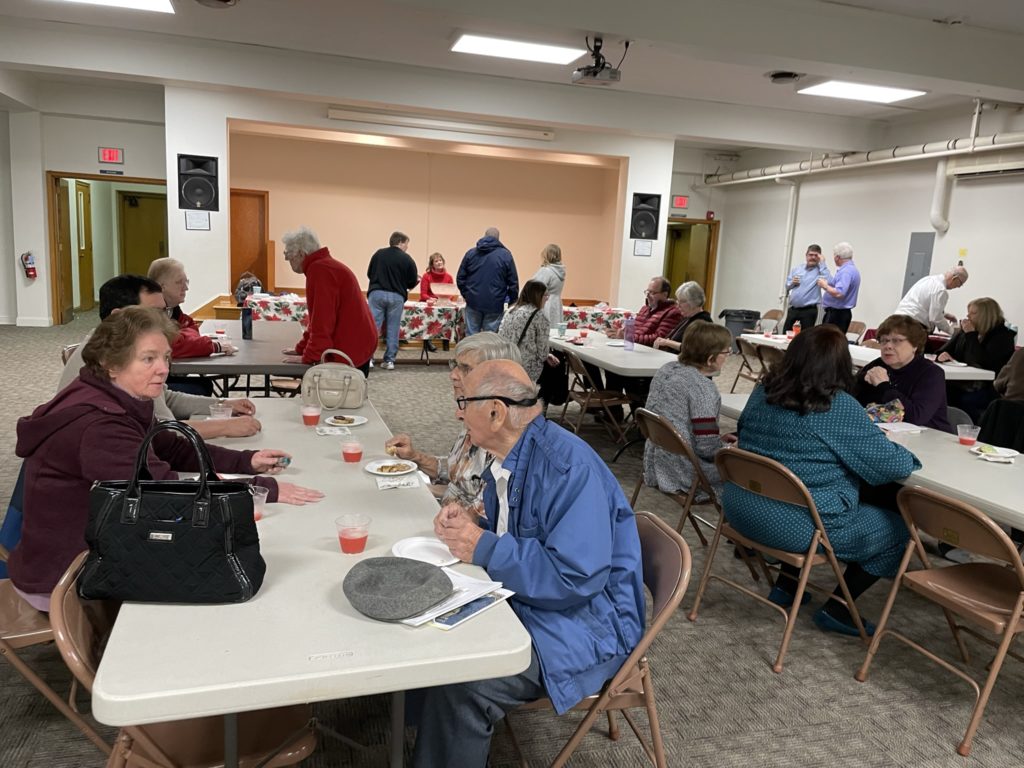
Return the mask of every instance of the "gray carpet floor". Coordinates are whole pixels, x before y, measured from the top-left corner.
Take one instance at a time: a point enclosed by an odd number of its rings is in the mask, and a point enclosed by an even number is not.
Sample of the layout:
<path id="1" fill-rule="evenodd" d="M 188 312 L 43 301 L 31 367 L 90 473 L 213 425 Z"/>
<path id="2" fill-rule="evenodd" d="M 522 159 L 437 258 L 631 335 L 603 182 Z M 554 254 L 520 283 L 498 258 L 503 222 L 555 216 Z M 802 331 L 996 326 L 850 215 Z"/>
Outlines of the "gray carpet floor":
<path id="1" fill-rule="evenodd" d="M 684 607 L 669 622 L 650 652 L 662 729 L 672 767 L 745 768 L 752 766 L 871 766 L 1010 768 L 1023 765 L 1019 690 L 1024 683 L 1024 669 L 1011 659 L 1006 663 L 968 760 L 954 754 L 974 702 L 967 685 L 895 641 L 884 642 L 867 684 L 852 679 L 866 649 L 856 640 L 821 634 L 809 620 L 816 603 L 803 610 L 782 675 L 769 668 L 781 638 L 782 623 L 770 610 L 713 582 L 695 624 L 685 618 L 706 555 L 692 531 L 683 531 L 694 555 L 694 577 Z M 0 768 L 87 768 L 105 763 L 98 751 L 5 662 L 0 665 Z M 5 397 L 0 404 L 0 497 L 7 499 L 19 466 L 13 452 L 15 421 L 51 396 L 60 372 L 60 346 L 79 341 L 96 320 L 88 314 L 61 328 L 19 329 L 0 325 L 0 345 L 5 363 Z M 439 453 L 447 451 L 457 431 L 443 353 L 432 366 L 399 365 L 394 372 L 374 371 L 370 378 L 371 397 L 393 431 L 409 431 L 420 448 Z M 304 766 L 386 766 L 388 710 L 385 696 L 317 703 L 315 713 L 328 725 L 368 745 L 361 753 L 327 739 Z M 531 766 L 548 765 L 578 722 L 576 714 L 558 718 L 547 712 L 515 716 L 515 732 Z M 892 623 L 952 660 L 955 652 L 942 613 L 906 593 L 898 600 Z M 570 762 L 572 766 L 628 767 L 646 765 L 644 756 L 625 724 L 619 743 L 608 741 L 601 721 Z M 26 650 L 23 655 L 61 694 L 68 690 L 69 676 L 54 647 Z M 628 450 L 612 468 L 629 496 L 641 464 L 639 447 Z M 644 489 L 637 505 L 675 524 L 678 506 L 658 493 Z M 493 742 L 492 766 L 502 768 L 519 765 L 507 734 L 500 727 Z M 581 433 L 607 461 L 615 451 L 601 427 L 588 418 Z M 878 584 L 859 601 L 866 616 L 877 619 L 887 586 Z M 716 559 L 716 568 L 742 581 L 750 578 L 729 549 Z M 991 655 L 984 645 L 969 639 L 975 676 L 983 675 Z M 738 363 L 732 360 L 718 382 L 727 392 Z M 419 349 L 401 352 L 400 362 L 417 360 Z"/>

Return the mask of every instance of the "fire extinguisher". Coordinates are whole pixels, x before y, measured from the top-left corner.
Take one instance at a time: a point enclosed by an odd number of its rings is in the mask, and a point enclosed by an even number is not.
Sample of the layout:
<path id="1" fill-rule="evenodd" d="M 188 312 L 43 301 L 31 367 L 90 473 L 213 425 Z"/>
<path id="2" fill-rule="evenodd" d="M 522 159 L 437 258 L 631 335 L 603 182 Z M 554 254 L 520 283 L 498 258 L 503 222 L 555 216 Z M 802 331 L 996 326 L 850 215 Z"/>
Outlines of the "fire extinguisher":
<path id="1" fill-rule="evenodd" d="M 34 257 L 30 251 L 25 253 L 21 254 L 20 259 L 25 275 L 29 279 L 35 279 L 38 277 Z"/>

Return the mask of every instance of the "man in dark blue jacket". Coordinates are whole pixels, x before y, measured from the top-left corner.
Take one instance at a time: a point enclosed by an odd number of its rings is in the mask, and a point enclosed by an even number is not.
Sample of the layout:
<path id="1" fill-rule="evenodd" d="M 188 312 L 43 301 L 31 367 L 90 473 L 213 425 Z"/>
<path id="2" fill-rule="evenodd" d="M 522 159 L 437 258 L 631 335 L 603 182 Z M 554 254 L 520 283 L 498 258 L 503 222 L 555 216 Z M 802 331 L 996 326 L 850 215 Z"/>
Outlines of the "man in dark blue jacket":
<path id="1" fill-rule="evenodd" d="M 519 704 L 547 695 L 560 715 L 597 690 L 616 673 L 643 635 L 645 610 L 639 537 L 633 512 L 615 478 L 598 455 L 580 438 L 541 416 L 536 387 L 518 363 L 496 359 L 479 364 L 464 381 L 465 396 L 456 399 L 471 442 L 495 457 L 484 477 L 484 519 L 457 504 L 446 504 L 435 519 L 435 531 L 457 558 L 483 567 L 491 578 L 515 592 L 509 603 L 531 636 L 533 649 L 530 667 L 518 675 L 427 689 L 413 761 L 415 768 L 452 766 L 485 768 L 494 725 Z"/>
<path id="2" fill-rule="evenodd" d="M 456 281 L 459 291 L 466 302 L 465 315 L 467 336 L 483 331 L 497 332 L 504 312 L 504 304 L 516 301 L 519 291 L 517 271 L 511 252 L 500 242 L 500 234 L 497 228 L 491 227 L 486 230 L 483 238 L 464 255 L 458 271 Z"/>

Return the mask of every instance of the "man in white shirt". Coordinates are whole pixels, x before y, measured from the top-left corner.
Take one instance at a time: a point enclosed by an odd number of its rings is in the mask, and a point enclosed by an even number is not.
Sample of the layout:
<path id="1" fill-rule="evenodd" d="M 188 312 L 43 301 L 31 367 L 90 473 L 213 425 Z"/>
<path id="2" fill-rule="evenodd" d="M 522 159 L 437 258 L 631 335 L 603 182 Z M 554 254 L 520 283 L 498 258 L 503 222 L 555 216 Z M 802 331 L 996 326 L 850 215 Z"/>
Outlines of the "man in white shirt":
<path id="1" fill-rule="evenodd" d="M 915 283 L 899 303 L 894 313 L 913 317 L 924 326 L 928 332 L 937 329 L 946 333 L 952 333 L 957 317 L 944 311 L 948 300 L 948 291 L 963 286 L 967 281 L 969 272 L 961 265 L 957 265 L 943 274 L 924 277 Z"/>

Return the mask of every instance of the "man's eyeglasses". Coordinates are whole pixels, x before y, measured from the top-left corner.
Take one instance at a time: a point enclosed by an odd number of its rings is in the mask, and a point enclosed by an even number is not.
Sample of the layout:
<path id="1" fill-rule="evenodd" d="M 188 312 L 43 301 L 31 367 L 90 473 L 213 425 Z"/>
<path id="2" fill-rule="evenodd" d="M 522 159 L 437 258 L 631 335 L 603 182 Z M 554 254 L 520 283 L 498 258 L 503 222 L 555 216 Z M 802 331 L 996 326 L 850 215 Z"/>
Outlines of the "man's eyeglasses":
<path id="1" fill-rule="evenodd" d="M 454 371 L 457 369 L 464 375 L 470 373 L 473 367 L 463 363 L 459 363 L 454 359 L 448 360 L 448 364 L 450 371 Z"/>
<path id="2" fill-rule="evenodd" d="M 497 400 L 510 407 L 529 407 L 535 405 L 538 401 L 538 397 L 527 398 L 520 400 L 515 400 L 506 396 L 494 395 L 483 395 L 479 396 L 461 396 L 456 398 L 456 402 L 459 410 L 465 410 L 469 402 Z"/>

